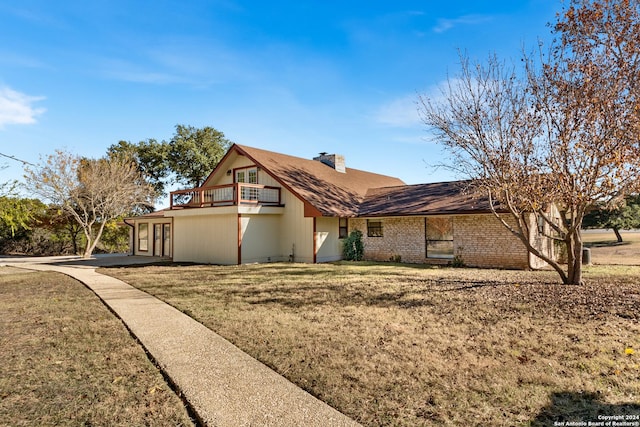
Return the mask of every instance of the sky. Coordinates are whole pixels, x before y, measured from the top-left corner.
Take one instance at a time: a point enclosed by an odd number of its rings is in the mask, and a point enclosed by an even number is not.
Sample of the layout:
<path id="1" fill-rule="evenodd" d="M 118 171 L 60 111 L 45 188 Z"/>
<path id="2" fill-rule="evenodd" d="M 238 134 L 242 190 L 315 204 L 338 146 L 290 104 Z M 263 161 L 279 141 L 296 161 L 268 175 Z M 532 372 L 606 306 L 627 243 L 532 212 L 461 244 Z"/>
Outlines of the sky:
<path id="1" fill-rule="evenodd" d="M 445 181 L 461 178 L 436 165 L 447 164 L 447 153 L 429 137 L 428 129 L 420 121 L 416 103 L 419 95 L 438 96 L 440 86 L 459 69 L 459 50 L 480 61 L 493 53 L 504 59 L 518 60 L 522 51 L 550 39 L 549 23 L 562 8 L 561 0 L 460 0 L 456 1 L 352 0 L 343 1 L 141 0 L 21 0 L 0 0 L 0 153 L 35 164 L 58 148 L 91 158 L 103 157 L 108 147 L 124 139 L 135 143 L 145 139 L 170 140 L 177 124 L 214 127 L 235 143 L 311 159 L 321 151 L 345 155 L 346 166 L 397 177 L 409 184 Z M 23 178 L 23 163 L 0 156 L 0 182 Z"/>

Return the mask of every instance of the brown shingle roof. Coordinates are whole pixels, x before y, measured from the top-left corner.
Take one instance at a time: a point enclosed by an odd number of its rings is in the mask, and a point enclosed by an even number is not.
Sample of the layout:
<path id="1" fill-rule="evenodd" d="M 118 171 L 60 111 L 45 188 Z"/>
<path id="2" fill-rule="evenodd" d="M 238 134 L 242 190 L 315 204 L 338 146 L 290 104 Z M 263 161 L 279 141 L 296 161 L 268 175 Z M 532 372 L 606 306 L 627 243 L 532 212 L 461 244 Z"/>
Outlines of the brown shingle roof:
<path id="1" fill-rule="evenodd" d="M 279 181 L 290 191 L 317 210 L 322 216 L 340 216 L 347 217 L 357 215 L 359 208 L 369 189 L 381 187 L 401 186 L 405 184 L 400 179 L 350 168 L 346 168 L 346 173 L 342 173 L 318 161 L 300 158 L 236 144 L 232 147 L 248 157 Z"/>
<path id="2" fill-rule="evenodd" d="M 488 198 L 484 195 L 473 194 L 468 190 L 470 181 L 454 181 L 437 183 L 399 186 L 383 188 L 373 188 L 369 190 L 358 212 L 358 216 L 395 216 L 472 213 L 482 213 L 491 212 Z"/>

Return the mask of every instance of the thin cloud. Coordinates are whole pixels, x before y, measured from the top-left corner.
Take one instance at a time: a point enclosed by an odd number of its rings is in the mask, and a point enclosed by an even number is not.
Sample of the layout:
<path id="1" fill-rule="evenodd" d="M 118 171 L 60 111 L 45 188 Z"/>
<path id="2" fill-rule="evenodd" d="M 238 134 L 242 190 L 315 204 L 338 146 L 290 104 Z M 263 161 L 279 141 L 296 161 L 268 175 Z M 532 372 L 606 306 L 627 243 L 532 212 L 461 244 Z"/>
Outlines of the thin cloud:
<path id="1" fill-rule="evenodd" d="M 432 30 L 437 33 L 442 33 L 451 29 L 457 26 L 464 25 L 473 25 L 482 24 L 490 21 L 493 19 L 491 16 L 479 15 L 466 15 L 451 19 L 443 18 L 439 19 L 437 24 Z"/>
<path id="2" fill-rule="evenodd" d="M 375 115 L 376 122 L 386 125 L 396 127 L 413 127 L 420 124 L 420 119 L 417 110 L 417 95 L 409 95 L 395 99 L 388 103 L 379 107 Z"/>
<path id="3" fill-rule="evenodd" d="M 39 69 L 53 69 L 48 65 L 37 58 L 24 55 L 20 54 L 6 50 L 0 50 L 0 64 L 10 66 Z"/>
<path id="4" fill-rule="evenodd" d="M 153 46 L 141 46 L 134 49 L 136 53 L 135 58 L 118 58 L 100 57 L 96 59 L 96 65 L 100 74 L 106 78 L 130 82 L 163 85 L 170 84 L 181 84 L 204 87 L 214 84 L 251 79 L 257 69 L 261 68 L 253 63 L 250 55 L 240 54 L 223 46 L 217 46 L 213 42 L 195 39 L 176 40 L 166 43 L 161 42 Z"/>
<path id="5" fill-rule="evenodd" d="M 47 111 L 43 108 L 34 108 L 33 103 L 46 99 L 42 97 L 29 96 L 5 86 L 0 88 L 0 130 L 6 125 L 13 124 L 31 124 L 36 123 L 36 117 Z"/>

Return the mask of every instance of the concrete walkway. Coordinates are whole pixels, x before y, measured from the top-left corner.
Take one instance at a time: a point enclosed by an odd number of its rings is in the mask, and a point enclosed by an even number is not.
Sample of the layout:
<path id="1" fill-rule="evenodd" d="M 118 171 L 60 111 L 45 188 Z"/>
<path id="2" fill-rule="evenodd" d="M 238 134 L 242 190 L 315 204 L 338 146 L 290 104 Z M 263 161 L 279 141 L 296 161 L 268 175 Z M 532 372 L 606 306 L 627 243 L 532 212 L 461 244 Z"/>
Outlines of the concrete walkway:
<path id="1" fill-rule="evenodd" d="M 42 271 L 58 271 L 79 280 L 95 292 L 122 320 L 184 395 L 203 423 L 214 426 L 358 426 L 354 421 L 309 394 L 191 318 L 158 299 L 119 280 L 95 272 L 96 265 L 124 265 L 150 261 L 142 257 L 113 257 L 107 261 L 105 256 L 84 261 L 76 257 L 56 258 L 0 258 L 0 266 L 4 265 Z"/>

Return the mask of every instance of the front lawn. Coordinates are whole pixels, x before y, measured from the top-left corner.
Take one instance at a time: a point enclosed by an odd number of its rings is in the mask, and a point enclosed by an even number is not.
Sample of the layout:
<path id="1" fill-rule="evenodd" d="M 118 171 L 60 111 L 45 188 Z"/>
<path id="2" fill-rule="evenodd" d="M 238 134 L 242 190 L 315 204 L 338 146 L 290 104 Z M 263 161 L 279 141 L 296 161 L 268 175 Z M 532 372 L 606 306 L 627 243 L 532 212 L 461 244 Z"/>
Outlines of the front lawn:
<path id="1" fill-rule="evenodd" d="M 33 272 L 0 266 L 0 426 L 185 426 L 193 424 L 182 402 L 168 386 L 160 372 L 147 358 L 143 349 L 130 335 L 120 320 L 109 311 L 92 292 L 79 282 L 61 274 L 46 272 Z"/>
<path id="2" fill-rule="evenodd" d="M 598 420 L 597 414 L 640 413 L 640 267 L 590 267 L 585 274 L 587 286 L 562 286 L 554 272 L 539 272 L 438 268 L 389 264 L 350 263 L 311 265 L 281 263 L 243 266 L 157 266 L 104 269 L 99 271 L 119 278 L 176 306 L 303 388 L 364 425 L 551 425 L 560 417 L 582 421 Z"/>

